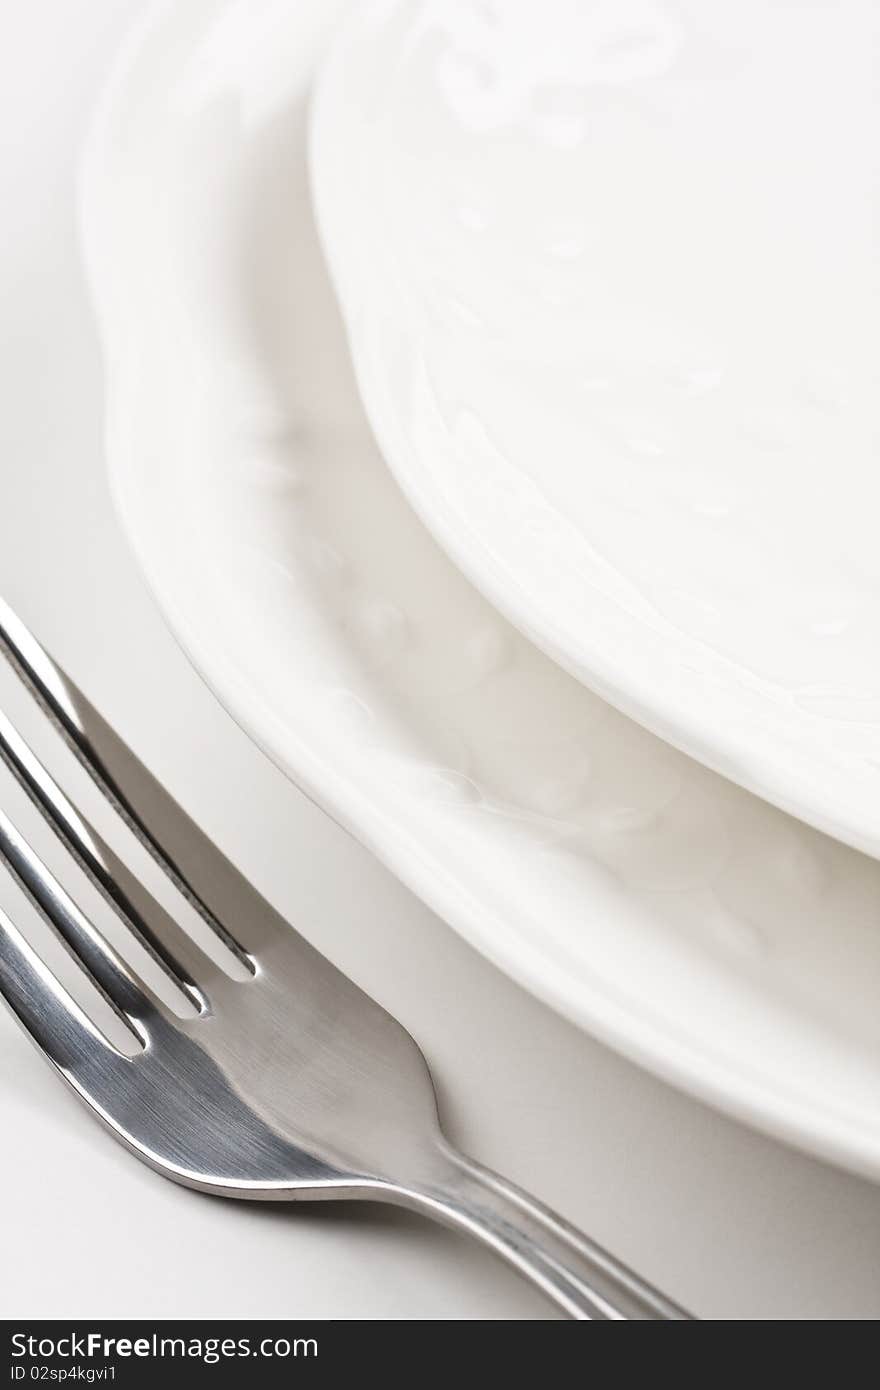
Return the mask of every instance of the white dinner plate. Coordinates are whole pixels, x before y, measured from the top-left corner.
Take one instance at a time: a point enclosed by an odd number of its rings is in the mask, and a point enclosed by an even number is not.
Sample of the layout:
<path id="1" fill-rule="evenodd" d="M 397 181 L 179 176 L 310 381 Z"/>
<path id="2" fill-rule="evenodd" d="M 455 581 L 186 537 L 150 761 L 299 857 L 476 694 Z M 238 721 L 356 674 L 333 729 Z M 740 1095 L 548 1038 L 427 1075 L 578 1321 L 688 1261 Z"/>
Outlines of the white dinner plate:
<path id="1" fill-rule="evenodd" d="M 387 461 L 419 514 L 466 575 L 528 636 L 595 691 L 678 747 L 794 814 L 868 852 L 880 855 L 880 414 L 880 260 L 877 241 L 880 7 L 872 0 L 822 0 L 808 6 L 725 0 L 541 0 L 385 0 L 360 8 L 331 55 L 319 86 L 313 146 L 318 221 L 347 322 L 363 399 Z"/>
<path id="2" fill-rule="evenodd" d="M 880 1092 L 877 1085 L 880 865 L 780 813 L 673 749 L 601 701 L 510 627 L 445 557 L 401 496 L 365 424 L 311 216 L 305 153 L 307 80 L 333 14 L 325 0 L 193 0 L 162 5 L 126 47 L 96 119 L 83 167 L 82 216 L 87 263 L 106 356 L 109 472 L 125 530 L 175 634 L 231 713 L 278 764 L 473 944 L 533 992 L 623 1053 L 727 1111 L 864 1173 L 880 1174 Z"/>

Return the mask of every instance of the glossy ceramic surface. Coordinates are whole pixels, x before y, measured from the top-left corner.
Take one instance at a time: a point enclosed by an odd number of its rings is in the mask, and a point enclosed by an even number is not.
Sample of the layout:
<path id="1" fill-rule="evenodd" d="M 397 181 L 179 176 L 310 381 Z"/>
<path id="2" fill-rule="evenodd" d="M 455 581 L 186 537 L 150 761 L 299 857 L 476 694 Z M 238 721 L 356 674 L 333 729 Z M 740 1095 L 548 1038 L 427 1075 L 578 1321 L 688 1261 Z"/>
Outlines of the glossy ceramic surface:
<path id="1" fill-rule="evenodd" d="M 510 627 L 449 561 L 403 499 L 366 426 L 311 216 L 306 167 L 306 86 L 334 13 L 329 5 L 202 0 L 158 9 L 124 54 L 95 122 L 83 176 L 83 239 L 107 360 L 109 464 L 122 521 L 172 629 L 228 708 L 271 757 L 483 953 L 545 1000 L 628 1056 L 734 1114 L 862 1172 L 880 1174 L 880 1097 L 877 1090 L 880 865 L 788 818 L 665 744 L 586 689 Z"/>
<path id="2" fill-rule="evenodd" d="M 874 79 L 880 10 L 866 0 L 809 5 L 642 0 L 584 4 L 576 0 L 388 0 L 358 7 L 322 73 L 313 130 L 313 177 L 321 230 L 345 314 L 362 394 L 384 453 L 409 498 L 449 554 L 506 616 L 586 684 L 669 741 L 793 813 L 869 852 L 880 853 L 880 568 L 876 401 L 880 355 L 876 228 L 878 88 Z"/>

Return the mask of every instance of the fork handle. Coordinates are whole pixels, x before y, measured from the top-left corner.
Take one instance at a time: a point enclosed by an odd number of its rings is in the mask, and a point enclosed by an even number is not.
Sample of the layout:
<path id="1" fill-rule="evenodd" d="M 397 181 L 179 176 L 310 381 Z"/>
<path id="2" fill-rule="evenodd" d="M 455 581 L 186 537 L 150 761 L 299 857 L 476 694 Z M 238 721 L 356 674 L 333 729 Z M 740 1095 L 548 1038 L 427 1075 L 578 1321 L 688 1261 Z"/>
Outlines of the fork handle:
<path id="1" fill-rule="evenodd" d="M 582 1320 L 689 1320 L 693 1317 L 639 1277 L 547 1207 L 495 1173 L 471 1161 L 444 1143 L 438 1180 L 410 1190 L 404 1195 L 412 1200 L 408 1202 L 447 1225 L 463 1229 L 486 1244 L 542 1290 L 572 1318 Z"/>

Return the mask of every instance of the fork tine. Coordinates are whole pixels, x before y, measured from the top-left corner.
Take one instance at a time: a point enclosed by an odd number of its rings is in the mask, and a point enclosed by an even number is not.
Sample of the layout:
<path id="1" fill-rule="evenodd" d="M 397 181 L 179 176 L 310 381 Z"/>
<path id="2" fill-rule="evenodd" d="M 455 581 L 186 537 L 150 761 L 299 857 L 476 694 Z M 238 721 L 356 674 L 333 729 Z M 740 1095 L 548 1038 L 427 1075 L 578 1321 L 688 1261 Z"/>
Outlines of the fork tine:
<path id="1" fill-rule="evenodd" d="M 102 1034 L 64 988 L 22 935 L 4 910 L 0 906 L 0 994 L 36 1043 L 54 1064 L 72 1081 L 86 1072 L 94 1083 L 102 1073 L 109 1082 L 116 1072 L 118 1065 L 127 1061 Z"/>
<path id="2" fill-rule="evenodd" d="M 96 930 L 56 878 L 4 813 L 0 809 L 0 852 L 10 870 L 48 923 L 55 929 L 69 947 L 77 962 L 100 990 L 114 1010 L 138 1039 L 145 1041 L 143 1030 L 134 1026 L 135 1021 L 146 1023 L 154 1019 L 158 1010 L 165 1013 L 158 1001 L 154 1004 L 140 979 L 124 965 L 113 949 Z"/>
<path id="3" fill-rule="evenodd" d="M 258 947 L 265 938 L 253 913 L 248 916 L 248 948 L 242 944 L 218 917 L 200 890 L 148 824 L 162 825 L 164 839 L 186 847 L 187 856 L 197 869 L 209 866 L 207 882 L 216 881 L 218 863 L 227 867 L 226 880 L 235 878 L 235 872 L 88 701 L 72 680 L 57 666 L 7 603 L 0 597 L 0 649 L 86 771 L 123 820 L 183 896 L 248 971 L 256 972 L 249 947 Z M 124 787 L 135 788 L 134 802 Z"/>
<path id="4" fill-rule="evenodd" d="M 209 1010 L 208 996 L 199 981 L 211 981 L 219 985 L 220 970 L 153 897 L 86 819 L 76 812 L 55 782 L 4 714 L 0 710 L 0 756 L 44 817 L 98 889 L 169 976 L 202 1014 Z"/>

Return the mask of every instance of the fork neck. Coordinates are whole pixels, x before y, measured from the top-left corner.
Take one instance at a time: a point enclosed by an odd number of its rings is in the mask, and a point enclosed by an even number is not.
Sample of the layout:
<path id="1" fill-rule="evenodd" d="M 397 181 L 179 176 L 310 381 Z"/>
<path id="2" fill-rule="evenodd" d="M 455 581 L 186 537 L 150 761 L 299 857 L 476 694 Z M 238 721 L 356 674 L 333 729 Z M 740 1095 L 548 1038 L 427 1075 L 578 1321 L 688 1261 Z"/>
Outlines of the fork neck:
<path id="1" fill-rule="evenodd" d="M 461 1229 L 483 1242 L 535 1284 L 570 1317 L 580 1320 L 689 1320 L 691 1315 L 668 1299 L 538 1201 L 505 1179 L 467 1158 L 442 1139 L 437 1143 L 435 1171 L 427 1181 L 389 1193 L 390 1199 L 422 1211 L 445 1224 Z"/>

